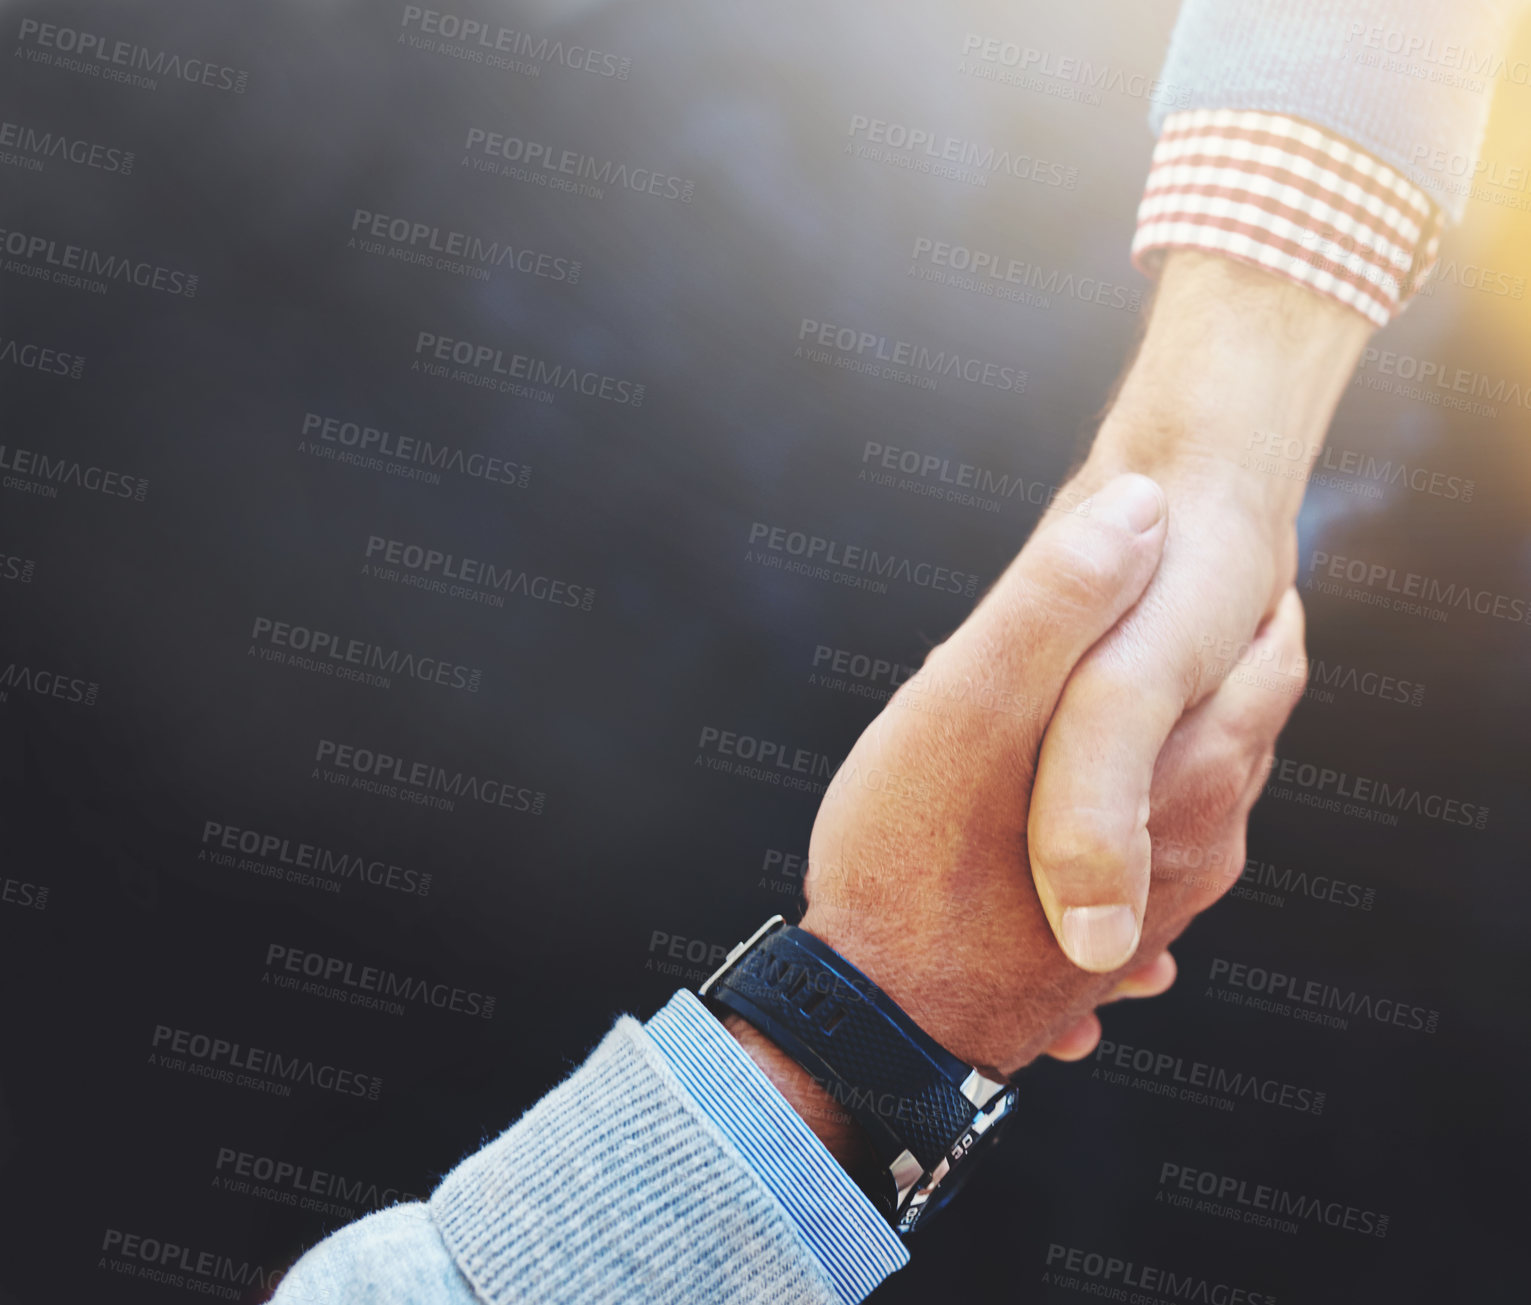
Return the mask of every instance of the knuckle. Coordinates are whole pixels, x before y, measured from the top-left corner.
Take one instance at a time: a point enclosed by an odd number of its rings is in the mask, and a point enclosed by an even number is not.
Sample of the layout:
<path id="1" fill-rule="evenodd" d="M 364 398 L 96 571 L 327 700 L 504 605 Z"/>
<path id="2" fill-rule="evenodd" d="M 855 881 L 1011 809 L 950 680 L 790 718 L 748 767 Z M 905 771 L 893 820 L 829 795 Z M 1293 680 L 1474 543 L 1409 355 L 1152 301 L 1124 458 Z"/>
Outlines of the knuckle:
<path id="1" fill-rule="evenodd" d="M 1246 775 L 1244 791 L 1241 797 L 1242 814 L 1247 815 L 1263 790 L 1275 760 L 1274 747 L 1265 747 L 1253 760 Z"/>
<path id="2" fill-rule="evenodd" d="M 1211 649 L 1205 646 L 1197 648 L 1182 672 L 1183 684 L 1188 702 L 1201 700 L 1215 693 L 1231 678 L 1239 674 L 1240 668 L 1235 659 L 1219 655 L 1214 644 Z"/>
<path id="3" fill-rule="evenodd" d="M 1202 771 L 1200 787 L 1204 809 L 1220 815 L 1236 808 L 1243 798 L 1253 768 L 1258 762 L 1259 752 L 1249 747 L 1236 730 L 1225 733 L 1221 746 L 1209 749 Z"/>
<path id="4" fill-rule="evenodd" d="M 1058 604 L 1077 609 L 1092 609 L 1115 596 L 1122 584 L 1130 552 L 1123 546 L 1107 538 L 1104 531 L 1053 538 L 1045 562 L 1049 595 Z"/>
<path id="5" fill-rule="evenodd" d="M 1251 782 L 1263 763 L 1267 747 L 1251 748 L 1237 736 L 1237 730 L 1220 728 L 1208 732 L 1188 756 L 1186 767 L 1175 778 L 1173 795 L 1167 795 L 1159 807 L 1184 837 L 1203 842 L 1232 815 L 1252 804 Z"/>
<path id="6" fill-rule="evenodd" d="M 954 634 L 932 643 L 921 658 L 919 670 L 935 666 L 942 666 L 954 656 L 953 644 Z"/>
<path id="7" fill-rule="evenodd" d="M 1073 1059 L 1081 1060 L 1094 1053 L 1101 1040 L 1102 1030 L 1097 1021 L 1078 1035 L 1078 1041 L 1073 1048 Z"/>
<path id="8" fill-rule="evenodd" d="M 1084 885 L 1126 877 L 1130 867 L 1130 850 L 1117 822 L 1106 818 L 1103 813 L 1081 808 L 1039 812 L 1030 831 L 1031 856 L 1055 885 Z"/>
<path id="9" fill-rule="evenodd" d="M 1246 822 L 1240 818 L 1223 843 L 1223 863 L 1226 868 L 1219 894 L 1230 889 L 1243 873 L 1247 862 Z"/>
<path id="10" fill-rule="evenodd" d="M 1215 749 L 1226 765 L 1246 774 L 1271 749 L 1296 697 L 1283 688 L 1281 692 L 1271 689 L 1264 690 L 1271 696 L 1260 702 L 1257 709 L 1223 713 L 1219 720 Z"/>
<path id="11" fill-rule="evenodd" d="M 1247 771 L 1249 764 L 1262 750 L 1264 730 L 1248 712 L 1225 716 L 1219 720 L 1214 739 L 1208 750 L 1210 764 L 1225 770 L 1230 768 L 1242 773 Z"/>
<path id="12" fill-rule="evenodd" d="M 1275 562 L 1275 591 L 1278 595 L 1283 594 L 1294 585 L 1298 572 L 1300 557 L 1299 542 L 1295 526 L 1284 535 L 1280 545 L 1280 550 Z"/>
<path id="13" fill-rule="evenodd" d="M 1077 692 L 1094 702 L 1130 705 L 1132 716 L 1128 723 L 1179 719 L 1186 701 L 1180 669 L 1142 639 L 1138 630 L 1119 626 L 1087 655 L 1075 673 L 1082 686 Z"/>

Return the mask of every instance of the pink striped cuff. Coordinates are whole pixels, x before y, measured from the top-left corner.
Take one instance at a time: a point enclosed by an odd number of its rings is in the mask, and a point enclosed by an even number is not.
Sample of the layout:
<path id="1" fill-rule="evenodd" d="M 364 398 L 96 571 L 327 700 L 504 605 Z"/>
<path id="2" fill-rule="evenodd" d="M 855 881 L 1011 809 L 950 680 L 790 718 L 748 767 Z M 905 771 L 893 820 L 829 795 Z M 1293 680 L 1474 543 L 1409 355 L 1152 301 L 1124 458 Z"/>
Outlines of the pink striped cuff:
<path id="1" fill-rule="evenodd" d="M 1436 261 L 1443 218 L 1422 191 L 1378 159 L 1318 127 L 1286 115 L 1249 111 L 1197 109 L 1169 114 L 1155 150 L 1131 250 L 1135 266 L 1153 276 L 1163 250 L 1185 248 L 1219 253 L 1288 277 L 1359 312 L 1379 327 L 1386 324 L 1418 290 Z"/>

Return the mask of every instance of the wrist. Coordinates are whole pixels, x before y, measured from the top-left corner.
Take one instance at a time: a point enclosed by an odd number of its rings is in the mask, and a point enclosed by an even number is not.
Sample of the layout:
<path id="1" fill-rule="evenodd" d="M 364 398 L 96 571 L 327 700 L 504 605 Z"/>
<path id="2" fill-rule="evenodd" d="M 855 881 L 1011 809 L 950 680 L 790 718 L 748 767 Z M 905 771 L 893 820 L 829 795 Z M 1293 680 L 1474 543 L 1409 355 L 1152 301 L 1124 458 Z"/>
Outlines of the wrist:
<path id="1" fill-rule="evenodd" d="M 866 1135 L 851 1115 L 835 1102 L 827 1090 L 768 1037 L 739 1015 L 731 1013 L 723 1017 L 723 1025 L 762 1071 L 781 1095 L 842 1167 L 855 1179 L 875 1167 L 875 1159 Z"/>
<path id="2" fill-rule="evenodd" d="M 987 900 L 986 886 L 978 883 L 953 884 L 929 880 L 917 903 L 904 899 L 898 886 L 918 876 L 894 854 L 888 858 L 880 889 L 858 906 L 826 905 L 822 894 L 812 894 L 800 927 L 815 935 L 858 968 L 922 1030 L 958 1060 L 991 1078 L 1008 1078 L 1045 1051 L 1068 1026 L 1097 1004 L 1115 978 L 1083 971 L 1069 962 L 1055 943 L 1036 893 L 1012 894 L 1005 902 Z M 992 940 L 996 934 L 1005 937 L 1004 971 L 1028 997 L 1015 1002 L 996 1002 L 990 970 L 995 964 Z"/>
<path id="3" fill-rule="evenodd" d="M 1182 484 L 1236 499 L 1241 510 L 1258 513 L 1274 525 L 1290 524 L 1300 505 L 1305 478 L 1372 328 L 1360 314 L 1282 277 L 1222 256 L 1175 250 L 1166 260 L 1142 345 L 1099 432 L 1085 470 L 1086 489 L 1128 469 L 1152 475 L 1170 491 Z"/>

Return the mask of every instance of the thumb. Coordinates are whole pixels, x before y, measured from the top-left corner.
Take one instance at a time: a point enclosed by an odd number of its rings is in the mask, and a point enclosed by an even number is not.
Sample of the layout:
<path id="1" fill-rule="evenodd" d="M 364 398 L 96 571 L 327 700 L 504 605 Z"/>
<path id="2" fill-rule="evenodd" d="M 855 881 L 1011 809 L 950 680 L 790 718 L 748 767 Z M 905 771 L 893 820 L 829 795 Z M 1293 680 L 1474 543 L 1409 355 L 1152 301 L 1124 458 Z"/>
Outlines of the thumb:
<path id="1" fill-rule="evenodd" d="M 1169 595 L 1159 585 L 1127 620 L 1084 657 L 1061 693 L 1040 750 L 1028 815 L 1028 850 L 1039 899 L 1063 951 L 1079 968 L 1098 973 L 1112 972 L 1129 962 L 1139 945 L 1150 884 L 1152 850 L 1149 828 L 1151 786 L 1160 752 L 1205 680 L 1197 648 L 1185 632 L 1200 619 L 1231 629 L 1257 617 L 1251 594 L 1209 598 L 1200 588 Z"/>
<path id="2" fill-rule="evenodd" d="M 1009 737 L 1024 753 L 1025 772 L 1031 775 L 1041 734 L 1078 662 L 1138 601 L 1158 569 L 1167 537 L 1167 507 L 1162 489 L 1151 478 L 1130 472 L 1113 479 L 1074 511 L 1050 514 L 960 628 L 928 659 L 923 674 L 935 679 L 978 680 L 986 685 L 1012 687 L 1025 693 L 1025 713 L 1037 728 Z"/>

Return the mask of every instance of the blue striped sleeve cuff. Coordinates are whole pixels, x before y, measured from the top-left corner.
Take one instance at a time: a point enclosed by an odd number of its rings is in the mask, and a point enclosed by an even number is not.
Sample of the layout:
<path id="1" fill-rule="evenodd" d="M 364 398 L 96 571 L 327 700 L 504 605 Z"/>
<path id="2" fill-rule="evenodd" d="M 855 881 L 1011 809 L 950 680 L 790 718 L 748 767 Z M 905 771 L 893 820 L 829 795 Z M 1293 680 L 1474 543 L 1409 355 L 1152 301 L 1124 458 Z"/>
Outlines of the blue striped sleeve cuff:
<path id="1" fill-rule="evenodd" d="M 907 1263 L 908 1253 L 902 1241 L 749 1056 L 694 994 L 682 989 L 643 1027 L 698 1106 L 732 1143 L 781 1204 L 847 1305 L 856 1305 L 892 1273 Z"/>

